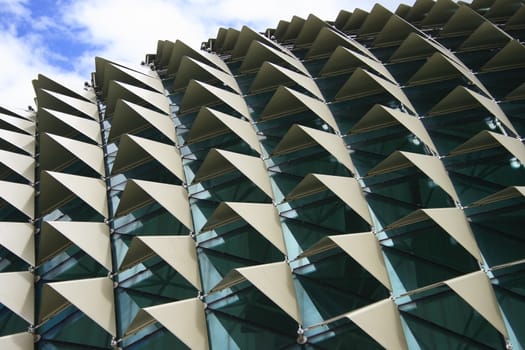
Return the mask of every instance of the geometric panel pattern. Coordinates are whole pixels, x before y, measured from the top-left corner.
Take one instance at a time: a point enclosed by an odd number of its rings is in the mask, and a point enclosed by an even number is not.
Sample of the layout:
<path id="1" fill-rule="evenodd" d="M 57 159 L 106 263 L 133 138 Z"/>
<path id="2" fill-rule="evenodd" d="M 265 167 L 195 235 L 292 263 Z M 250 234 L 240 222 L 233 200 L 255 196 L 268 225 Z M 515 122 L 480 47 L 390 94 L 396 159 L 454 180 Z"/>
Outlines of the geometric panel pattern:
<path id="1" fill-rule="evenodd" d="M 525 349 L 525 143 L 525 4 L 518 0 L 475 0 L 470 4 L 445 0 L 417 0 L 412 6 L 402 5 L 393 13 L 377 3 L 370 12 L 342 10 L 332 22 L 313 16 L 283 20 L 260 34 L 249 27 L 221 29 L 197 50 L 182 42 L 162 40 L 141 66 L 125 65 L 97 56 L 91 82 L 82 89 L 71 88 L 40 74 L 33 82 L 38 110 L 21 112 L 0 107 L 0 345 L 1 349 L 320 349 Z"/>

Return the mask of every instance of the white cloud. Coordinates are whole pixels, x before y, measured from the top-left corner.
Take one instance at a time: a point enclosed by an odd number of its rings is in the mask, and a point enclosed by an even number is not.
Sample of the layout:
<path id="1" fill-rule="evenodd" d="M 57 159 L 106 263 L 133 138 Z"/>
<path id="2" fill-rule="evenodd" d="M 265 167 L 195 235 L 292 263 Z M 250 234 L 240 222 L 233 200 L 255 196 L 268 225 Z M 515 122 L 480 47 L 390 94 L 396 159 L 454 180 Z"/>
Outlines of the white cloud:
<path id="1" fill-rule="evenodd" d="M 94 56 L 100 56 L 113 60 L 139 63 L 146 53 L 155 53 L 158 39 L 174 40 L 179 39 L 192 46 L 198 48 L 201 42 L 216 36 L 219 27 L 233 27 L 238 29 L 245 24 L 259 31 L 278 26 L 279 20 L 289 20 L 295 15 L 305 18 L 312 13 L 323 19 L 334 21 L 341 9 L 352 10 L 357 7 L 370 11 L 376 0 L 359 0 L 351 2 L 352 8 L 348 8 L 349 2 L 340 0 L 267 0 L 263 2 L 250 2 L 239 0 L 148 0 L 93 0 L 89 1 L 75 0 L 61 3 L 57 8 L 56 17 L 31 17 L 28 0 L 0 0 L 0 13 L 10 13 L 11 23 L 0 23 L 0 72 L 0 104 L 19 105 L 25 106 L 32 102 L 33 93 L 31 82 L 40 72 L 60 82 L 73 84 L 82 89 L 82 82 L 90 78 L 89 73 L 94 70 Z M 45 37 L 60 35 L 86 47 L 79 57 L 64 57 L 50 49 Z M 35 33 L 17 37 L 17 27 L 23 24 L 30 26 Z M 68 72 L 59 66 L 67 59 L 74 59 L 74 72 Z M 381 3 L 394 12 L 398 2 L 390 0 Z"/>

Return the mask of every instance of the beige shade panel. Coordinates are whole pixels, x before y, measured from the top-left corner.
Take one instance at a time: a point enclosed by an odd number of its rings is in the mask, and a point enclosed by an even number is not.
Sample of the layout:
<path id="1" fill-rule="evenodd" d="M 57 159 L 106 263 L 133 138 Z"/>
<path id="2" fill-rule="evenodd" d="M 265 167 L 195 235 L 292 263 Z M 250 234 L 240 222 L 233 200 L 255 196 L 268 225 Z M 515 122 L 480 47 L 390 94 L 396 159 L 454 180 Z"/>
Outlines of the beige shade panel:
<path id="1" fill-rule="evenodd" d="M 430 116 L 435 116 L 445 114 L 452 113 L 475 108 L 483 108 L 497 118 L 508 128 L 516 134 L 518 134 L 512 124 L 499 105 L 493 100 L 486 97 L 463 86 L 458 86 L 453 90 L 433 107 L 427 114 Z"/>
<path id="2" fill-rule="evenodd" d="M 104 267 L 108 271 L 112 271 L 112 261 L 110 240 L 109 225 L 102 223 L 91 222 L 57 221 L 47 221 L 42 224 L 41 234 L 39 244 L 39 250 L 38 265 L 54 257 L 66 249 L 72 244 L 78 247 Z"/>
<path id="3" fill-rule="evenodd" d="M 257 135 L 252 125 L 248 122 L 230 115 L 204 106 L 198 113 L 186 138 L 186 144 L 191 144 L 195 143 L 228 133 L 233 132 L 254 150 L 261 155 L 262 152 Z"/>
<path id="4" fill-rule="evenodd" d="M 164 94 L 145 89 L 132 85 L 112 80 L 109 84 L 108 91 L 108 95 L 106 101 L 106 116 L 112 115 L 116 109 L 117 102 L 121 99 L 129 101 L 136 104 L 145 105 L 167 115 L 170 113 L 169 99 Z"/>
<path id="5" fill-rule="evenodd" d="M 239 171 L 251 181 L 269 197 L 273 199 L 273 193 L 266 167 L 261 158 L 218 149 L 211 149 L 197 171 L 192 183 L 196 183 L 214 178 L 235 171 Z"/>
<path id="6" fill-rule="evenodd" d="M 181 61 L 179 70 L 176 75 L 173 84 L 173 92 L 182 91 L 188 86 L 189 82 L 193 79 L 203 82 L 209 83 L 219 81 L 225 86 L 227 86 L 240 95 L 242 92 L 235 78 L 230 74 L 201 62 L 195 59 L 185 56 Z"/>
<path id="7" fill-rule="evenodd" d="M 259 203 L 231 202 L 222 202 L 215 210 L 200 232 L 206 232 L 231 223 L 240 220 L 244 221 L 258 232 L 267 240 L 286 256 L 286 248 L 278 214 L 276 209 L 273 204 Z"/>
<path id="8" fill-rule="evenodd" d="M 120 199 L 115 215 L 116 217 L 126 215 L 137 209 L 155 202 L 159 204 L 191 231 L 193 227 L 188 199 L 187 191 L 184 187 L 163 183 L 139 180 L 128 180 L 128 181 Z"/>
<path id="9" fill-rule="evenodd" d="M 245 56 L 239 69 L 239 73 L 248 73 L 256 71 L 260 68 L 263 63 L 267 61 L 292 68 L 308 76 L 310 75 L 308 71 L 302 63 L 296 58 L 284 53 L 281 51 L 257 41 L 252 41 L 252 42 Z"/>
<path id="10" fill-rule="evenodd" d="M 508 334 L 497 302 L 495 293 L 487 276 L 483 271 L 478 271 L 449 280 L 445 281 L 448 286 L 475 310 L 480 314 L 496 329 L 508 340 Z"/>
<path id="11" fill-rule="evenodd" d="M 339 101 L 355 99 L 386 92 L 398 100 L 415 114 L 415 109 L 408 98 L 400 87 L 387 80 L 367 71 L 366 71 L 361 68 L 357 68 L 347 81 L 336 94 L 335 100 Z"/>
<path id="12" fill-rule="evenodd" d="M 113 336 L 117 335 L 116 330 L 114 292 L 114 282 L 110 279 L 106 277 L 48 283 L 44 284 L 42 292 L 42 305 L 40 313 L 40 320 L 43 321 L 47 320 L 55 315 L 71 304 L 77 308 L 88 317 Z"/>
<path id="13" fill-rule="evenodd" d="M 159 66 L 163 68 L 167 67 L 168 64 L 171 56 L 174 45 L 174 42 L 173 42 L 169 40 L 158 40 L 157 42 L 156 61 L 159 62 Z"/>
<path id="14" fill-rule="evenodd" d="M 380 4 L 376 3 L 368 15 L 365 21 L 363 22 L 358 31 L 358 37 L 366 37 L 374 35 L 380 32 L 389 19 L 393 14 L 392 12 Z"/>
<path id="15" fill-rule="evenodd" d="M 352 258 L 390 291 L 392 290 L 385 263 L 378 241 L 372 232 L 366 232 L 364 233 L 357 233 L 329 236 L 323 238 L 303 252 L 299 257 L 307 257 L 339 247 Z"/>
<path id="16" fill-rule="evenodd" d="M 429 27 L 446 23 L 458 8 L 458 4 L 451 0 L 437 0 L 425 17 L 421 22 L 421 27 Z"/>
<path id="17" fill-rule="evenodd" d="M 306 20 L 303 18 L 294 15 L 288 25 L 284 29 L 284 33 L 283 31 L 282 35 L 277 36 L 278 33 L 277 30 L 275 35 L 278 39 L 278 40 L 283 42 L 292 40 L 297 38 Z M 280 27 L 277 28 L 280 29 Z"/>
<path id="18" fill-rule="evenodd" d="M 215 43 L 215 52 L 224 52 L 231 51 L 234 47 L 240 34 L 239 30 L 232 28 L 219 28 Z"/>
<path id="19" fill-rule="evenodd" d="M 35 214 L 34 210 L 35 192 L 32 186 L 28 185 L 5 181 L 0 181 L 0 198 L 11 205 L 31 219 L 33 219 Z"/>
<path id="20" fill-rule="evenodd" d="M 31 121 L 21 118 L 3 114 L 0 113 L 0 128 L 6 130 L 12 130 L 10 131 L 25 133 L 30 135 L 34 135 L 35 131 L 35 122 Z"/>
<path id="21" fill-rule="evenodd" d="M 405 20 L 397 15 L 393 14 L 389 19 L 381 30 L 376 37 L 373 43 L 373 47 L 381 47 L 392 46 L 397 44 L 401 42 L 411 33 L 422 33 L 410 23 Z"/>
<path id="22" fill-rule="evenodd" d="M 1 140 L 13 146 L 13 149 L 8 151 L 17 151 L 17 153 L 23 152 L 29 155 L 34 156 L 35 152 L 35 137 L 24 133 L 19 133 L 17 132 L 0 129 L 0 140 Z"/>
<path id="23" fill-rule="evenodd" d="M 34 313 L 35 307 L 34 280 L 34 275 L 29 272 L 2 272 L 0 275 L 0 284 L 3 288 L 0 288 L 0 303 L 22 318 L 31 325 L 35 324 L 35 317 Z"/>
<path id="24" fill-rule="evenodd" d="M 18 333 L 4 336 L 0 337 L 0 348 L 4 349 L 15 350 L 33 350 L 34 348 L 35 337 L 27 331 L 22 333 Z"/>
<path id="25" fill-rule="evenodd" d="M 508 42 L 512 40 L 513 38 L 495 25 L 493 23 L 486 21 L 481 24 L 460 46 L 457 51 L 465 51 L 484 50 L 499 47 L 505 46 Z"/>
<path id="26" fill-rule="evenodd" d="M 291 192 L 286 195 L 285 200 L 288 201 L 305 197 L 325 190 L 329 190 L 367 222 L 372 226 L 372 221 L 366 200 L 365 199 L 360 186 L 356 179 L 349 177 L 337 176 L 318 174 L 308 174 Z"/>
<path id="27" fill-rule="evenodd" d="M 525 186 L 511 186 L 513 187 L 508 187 L 502 190 L 481 199 L 470 204 L 469 206 L 473 206 L 488 205 L 492 203 L 520 197 L 525 197 Z"/>
<path id="28" fill-rule="evenodd" d="M 41 174 L 41 192 L 39 198 L 39 209 L 42 216 L 63 205 L 76 197 L 80 199 L 104 217 L 108 218 L 108 210 L 106 194 L 106 185 L 104 181 L 100 179 L 49 171 L 43 171 Z"/>
<path id="29" fill-rule="evenodd" d="M 205 307 L 202 301 L 197 298 L 193 298 L 144 308 L 137 314 L 124 335 L 132 334 L 149 325 L 158 322 L 191 349 L 208 350 L 209 346 L 205 312 Z"/>
<path id="30" fill-rule="evenodd" d="M 356 33 L 365 21 L 369 14 L 368 12 L 359 8 L 356 8 L 353 12 L 352 14 L 345 24 L 342 31 Z"/>
<path id="31" fill-rule="evenodd" d="M 102 142 L 99 123 L 97 121 L 45 108 L 40 108 L 38 112 L 39 126 L 39 132 L 47 132 L 70 138 L 75 138 L 78 133 L 99 144 L 103 143 Z"/>
<path id="32" fill-rule="evenodd" d="M 60 136 L 47 133 L 40 133 L 40 154 L 39 161 L 41 170 L 45 170 L 60 171 L 77 161 L 81 161 L 101 176 L 105 175 L 103 151 L 100 146 L 91 144 Z"/>
<path id="33" fill-rule="evenodd" d="M 427 220 L 432 220 L 442 229 L 464 247 L 466 251 L 474 257 L 477 261 L 481 262 L 482 260 L 481 254 L 473 233 L 465 215 L 461 209 L 457 208 L 435 208 L 431 209 L 422 209 L 415 211 L 387 226 L 386 230 L 394 229 Z"/>
<path id="34" fill-rule="evenodd" d="M 359 67 L 373 70 L 395 84 L 395 79 L 385 67 L 383 64 L 366 56 L 351 50 L 343 46 L 337 47 L 321 70 L 320 75 L 323 76 L 328 76 L 341 74 L 354 71 L 355 69 Z"/>
<path id="35" fill-rule="evenodd" d="M 349 134 L 359 134 L 390 127 L 397 124 L 400 124 L 422 141 L 433 151 L 437 153 L 436 148 L 431 138 L 423 124 L 418 118 L 403 112 L 399 110 L 388 107 L 382 105 L 376 104 L 354 125 Z"/>
<path id="36" fill-rule="evenodd" d="M 254 286 L 292 318 L 299 323 L 302 323 L 298 304 L 296 298 L 296 293 L 291 271 L 289 265 L 285 262 L 278 262 L 276 263 L 264 264 L 234 269 L 224 277 L 222 281 L 212 288 L 212 292 L 231 287 L 246 280 Z"/>
<path id="37" fill-rule="evenodd" d="M 429 58 L 428 58 L 425 64 L 412 76 L 408 82 L 409 86 L 414 86 L 436 82 L 459 77 L 462 76 L 469 80 L 488 96 L 490 96 L 490 93 L 481 82 L 463 63 L 459 63 L 440 52 L 437 52 Z"/>
<path id="38" fill-rule="evenodd" d="M 201 284 L 199 267 L 196 250 L 196 242 L 189 236 L 138 236 L 133 238 L 130 246 L 119 269 L 122 271 L 138 264 L 144 261 L 154 255 L 158 256 L 179 273 L 198 290 L 202 289 Z"/>
<path id="39" fill-rule="evenodd" d="M 60 111 L 68 114 L 72 114 L 81 117 L 87 118 L 98 121 L 99 120 L 98 109 L 96 103 L 85 101 L 87 100 L 72 97 L 44 89 L 36 89 L 36 93 L 39 104 L 38 108 L 46 108 Z"/>
<path id="40" fill-rule="evenodd" d="M 174 125 L 169 116 L 130 102 L 122 100 L 118 100 L 113 115 L 112 124 L 109 136 L 109 142 L 116 141 L 123 133 L 136 134 L 149 128 L 154 128 L 174 144 L 176 142 L 176 138 Z"/>
<path id="41" fill-rule="evenodd" d="M 226 104 L 249 120 L 251 119 L 250 113 L 244 99 L 240 95 L 196 80 L 191 80 L 185 92 L 180 105 L 180 113 L 187 113 L 199 110 L 202 106 L 211 106 L 221 104 Z"/>
<path id="42" fill-rule="evenodd" d="M 334 26 L 339 29 L 341 29 L 346 23 L 352 15 L 352 12 L 351 12 L 344 10 L 340 10 L 334 22 Z"/>
<path id="43" fill-rule="evenodd" d="M 442 37 L 446 37 L 468 35 L 475 31 L 482 23 L 486 21 L 484 17 L 479 14 L 469 6 L 465 4 L 461 4 L 451 17 L 443 27 L 439 34 Z"/>
<path id="44" fill-rule="evenodd" d="M 250 93 L 258 93 L 276 89 L 281 85 L 291 85 L 296 84 L 304 89 L 323 102 L 324 98 L 319 88 L 313 79 L 300 73 L 297 73 L 291 70 L 269 62 L 265 62 L 261 67 L 250 87 Z"/>
<path id="45" fill-rule="evenodd" d="M 235 45 L 232 50 L 231 55 L 232 60 L 238 59 L 246 56 L 252 41 L 258 41 L 264 43 L 264 44 L 293 57 L 295 57 L 285 47 L 281 46 L 263 35 L 246 26 L 243 26 L 236 41 Z"/>
<path id="46" fill-rule="evenodd" d="M 107 97 L 110 84 L 110 81 L 114 80 L 161 93 L 165 92 L 161 80 L 157 77 L 153 77 L 122 66 L 107 62 L 104 72 L 104 82 L 102 90 L 102 96 Z"/>
<path id="47" fill-rule="evenodd" d="M 490 7 L 484 15 L 492 20 L 496 21 L 500 21 L 507 18 L 511 17 L 516 11 L 522 7 L 523 3 L 518 0 L 496 0 Z"/>
<path id="48" fill-rule="evenodd" d="M 401 5 L 397 8 L 395 13 L 408 21 L 413 22 L 420 22 L 432 8 L 435 4 L 435 0 L 416 0 L 412 7 L 405 8 L 401 8 Z"/>
<path id="49" fill-rule="evenodd" d="M 430 38 L 422 36 L 416 33 L 410 33 L 407 37 L 394 52 L 390 58 L 389 61 L 394 63 L 408 61 L 416 60 L 432 56 L 434 53 L 439 52 L 450 59 L 454 60 L 457 64 L 462 62 L 455 57 L 453 53 L 436 41 Z"/>
<path id="50" fill-rule="evenodd" d="M 414 166 L 424 173 L 428 177 L 431 179 L 449 195 L 456 201 L 459 201 L 458 196 L 445 168 L 441 160 L 436 157 L 408 152 L 396 151 L 378 164 L 368 172 L 367 176 L 375 176 L 375 175 L 387 173 Z"/>
<path id="51" fill-rule="evenodd" d="M 283 20 L 279 20 L 279 21 L 274 31 L 273 35 L 278 42 L 282 42 L 283 41 L 282 39 L 284 35 L 289 27 L 291 22 L 289 21 Z"/>
<path id="52" fill-rule="evenodd" d="M 320 146 L 335 158 L 350 171 L 355 175 L 356 172 L 345 145 L 341 137 L 334 134 L 303 126 L 296 124 L 294 124 L 283 137 L 272 152 L 272 155 L 281 155 L 297 151 L 306 148 L 314 146 Z"/>
<path id="53" fill-rule="evenodd" d="M 77 88 L 69 87 L 61 83 L 57 82 L 42 74 L 38 74 L 37 80 L 33 80 L 33 85 L 35 88 L 44 89 L 55 92 L 75 98 L 79 99 L 83 99 L 89 102 L 95 101 L 96 97 L 93 89 L 83 89 L 83 86 L 79 86 L 78 90 Z"/>
<path id="54" fill-rule="evenodd" d="M 319 58 L 331 55 L 339 47 L 343 47 L 354 52 L 364 55 L 373 60 L 377 60 L 374 55 L 363 45 L 356 40 L 343 35 L 335 31 L 328 27 L 324 27 L 319 32 L 316 38 L 307 52 L 305 56 L 306 59 L 312 59 Z"/>
<path id="55" fill-rule="evenodd" d="M 339 130 L 338 126 L 332 113 L 328 106 L 324 102 L 284 86 L 280 86 L 276 91 L 261 113 L 260 116 L 261 120 L 268 120 L 306 111 L 310 111 L 316 115 L 335 130 Z"/>
<path id="56" fill-rule="evenodd" d="M 31 156 L 25 155 L 17 153 L 0 150 L 0 163 L 10 170 L 18 174 L 26 179 L 32 183 L 34 182 L 35 164 L 35 159 Z M 1 169 L 0 173 L 2 173 Z"/>
<path id="57" fill-rule="evenodd" d="M 174 145 L 170 145 L 140 137 L 127 134 L 124 134 L 120 139 L 118 152 L 113 165 L 112 174 L 117 174 L 141 165 L 149 161 L 154 160 L 158 161 L 164 168 L 174 175 L 180 180 L 184 182 L 185 178 L 180 153 Z"/>
<path id="58" fill-rule="evenodd" d="M 140 65 L 135 62 L 117 62 L 113 60 L 109 60 L 105 58 L 95 57 L 95 80 L 97 88 L 103 88 L 107 89 L 109 87 L 103 86 L 107 81 L 106 76 L 106 70 L 110 65 L 114 65 L 118 67 L 121 67 L 125 70 L 131 70 L 139 74 L 146 75 L 152 78 L 158 79 L 158 73 L 151 69 L 150 65 Z"/>
<path id="59" fill-rule="evenodd" d="M 505 24 L 504 27 L 505 30 L 516 30 L 525 28 L 525 7 L 521 6 L 518 10 L 515 11 L 514 15 L 509 18 Z"/>
<path id="60" fill-rule="evenodd" d="M 480 132 L 450 152 L 449 155 L 453 156 L 463 154 L 480 151 L 497 147 L 502 147 L 519 160 L 523 164 L 525 164 L 525 145 L 518 139 L 501 134 L 485 130 Z"/>
<path id="61" fill-rule="evenodd" d="M 505 100 L 508 101 L 525 100 L 525 83 L 524 83 L 520 85 L 515 89 L 505 96 Z"/>
<path id="62" fill-rule="evenodd" d="M 346 317 L 356 324 L 360 328 L 376 341 L 382 346 L 390 350 L 403 350 L 408 348 L 401 323 L 399 312 L 395 303 L 392 299 L 385 299 L 346 314 Z"/>
<path id="63" fill-rule="evenodd" d="M 317 37 L 321 29 L 330 26 L 325 21 L 314 15 L 310 14 L 304 22 L 295 40 L 294 44 L 294 48 L 305 48 L 310 46 L 314 41 Z"/>
<path id="64" fill-rule="evenodd" d="M 25 261 L 31 266 L 35 266 L 35 247 L 34 226 L 28 223 L 14 222 L 0 222 L 0 245 L 4 247 Z"/>
<path id="65" fill-rule="evenodd" d="M 495 71 L 508 70 L 525 67 L 525 46 L 517 40 L 511 40 L 497 53 L 481 67 L 481 72 L 490 72 Z"/>
<path id="66" fill-rule="evenodd" d="M 211 54 L 202 50 L 196 50 L 183 42 L 179 40 L 176 40 L 171 50 L 169 59 L 168 63 L 167 71 L 168 75 L 176 74 L 179 70 L 179 68 L 183 58 L 187 56 L 193 58 L 193 59 L 206 64 L 211 65 L 219 69 L 228 74 L 232 74 L 231 73 L 227 65 L 216 55 Z"/>

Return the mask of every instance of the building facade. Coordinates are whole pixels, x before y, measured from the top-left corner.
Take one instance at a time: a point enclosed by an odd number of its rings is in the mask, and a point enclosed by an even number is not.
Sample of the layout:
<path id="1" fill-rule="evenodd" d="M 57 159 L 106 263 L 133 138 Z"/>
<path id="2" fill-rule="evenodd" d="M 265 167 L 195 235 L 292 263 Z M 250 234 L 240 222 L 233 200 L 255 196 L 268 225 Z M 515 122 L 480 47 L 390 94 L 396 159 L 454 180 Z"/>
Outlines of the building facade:
<path id="1" fill-rule="evenodd" d="M 341 11 L 334 21 L 295 17 L 261 33 L 248 27 L 221 29 L 198 50 L 180 41 L 159 41 L 157 51 L 137 67 L 97 57 L 95 71 L 84 88 L 71 88 L 42 75 L 33 81 L 38 109 L 22 113 L 0 108 L 0 349 L 9 349 L 457 349 L 525 349 L 525 145 L 525 5 L 520 0 L 475 0 L 470 4 L 448 0 L 417 0 L 412 6 L 402 5 L 393 13 L 378 4 L 370 11 Z"/>

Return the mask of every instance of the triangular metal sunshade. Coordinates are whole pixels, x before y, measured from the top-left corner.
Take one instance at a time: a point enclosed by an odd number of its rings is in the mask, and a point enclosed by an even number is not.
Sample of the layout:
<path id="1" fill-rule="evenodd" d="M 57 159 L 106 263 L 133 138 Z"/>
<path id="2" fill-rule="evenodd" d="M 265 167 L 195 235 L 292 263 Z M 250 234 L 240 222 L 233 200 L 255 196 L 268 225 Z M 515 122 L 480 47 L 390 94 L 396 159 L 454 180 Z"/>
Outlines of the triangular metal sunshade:
<path id="1" fill-rule="evenodd" d="M 56 135 L 45 133 L 40 133 L 40 155 L 39 159 L 40 165 L 40 169 L 45 170 L 59 171 L 63 169 L 76 161 L 80 161 L 96 172 L 101 176 L 105 175 L 103 151 L 99 146 Z"/>
<path id="2" fill-rule="evenodd" d="M 129 84 L 112 80 L 109 82 L 108 95 L 106 101 L 106 114 L 111 116 L 116 109 L 116 107 L 118 100 L 123 99 L 149 108 L 165 114 L 170 114 L 170 108 L 168 98 L 163 94 Z"/>
<path id="3" fill-rule="evenodd" d="M 226 104 L 241 115 L 249 120 L 251 119 L 249 110 L 244 99 L 239 95 L 223 89 L 201 82 L 195 80 L 191 80 L 186 90 L 180 105 L 180 113 L 188 113 L 199 109 L 204 106 L 211 106 L 219 104 Z"/>
<path id="4" fill-rule="evenodd" d="M 290 266 L 285 262 L 273 263 L 240 268 L 235 269 L 228 273 L 211 291 L 216 291 L 231 287 L 246 280 L 258 289 L 287 314 L 300 324 L 302 322 L 298 304 L 296 298 L 296 294 Z"/>
<path id="5" fill-rule="evenodd" d="M 189 236 L 140 236 L 134 237 L 121 265 L 119 270 L 122 271 L 138 264 L 144 261 L 154 255 L 158 256 L 179 273 L 198 290 L 202 290 L 200 276 L 199 267 L 194 239 Z"/>
<path id="6" fill-rule="evenodd" d="M 0 289 L 0 304 L 2 304 L 10 310 L 21 317 L 31 325 L 35 324 L 34 316 L 35 304 L 34 275 L 29 272 L 2 272 L 0 275 L 0 285 L 3 285 Z"/>
<path id="7" fill-rule="evenodd" d="M 206 324 L 205 307 L 202 301 L 197 298 L 188 299 L 144 308 L 137 314 L 124 335 L 132 334 L 143 328 L 158 322 L 184 343 L 187 346 L 191 349 L 209 350 L 208 334 Z M 184 317 L 179 316 L 184 315 Z"/>
<path id="8" fill-rule="evenodd" d="M 361 68 L 357 68 L 347 81 L 336 94 L 335 99 L 337 101 L 356 99 L 359 98 L 386 92 L 395 98 L 414 113 L 415 113 L 415 109 L 410 101 L 401 88 L 389 81 L 374 74 L 364 70 Z"/>
<path id="9" fill-rule="evenodd" d="M 0 162 L 3 166 L 7 168 L 6 172 L 12 171 L 19 175 L 23 177 L 31 183 L 35 182 L 34 181 L 35 167 L 35 159 L 31 156 L 21 154 L 17 153 L 0 150 Z M 3 172 L 0 166 L 0 173 Z"/>
<path id="10" fill-rule="evenodd" d="M 88 317 L 114 337 L 116 333 L 115 308 L 113 287 L 115 283 L 110 279 L 106 277 L 101 278 L 95 278 L 48 283 L 44 284 L 42 291 L 42 301 L 40 313 L 40 320 L 45 321 L 59 313 L 65 308 L 71 304 L 77 308 Z"/>
<path id="11" fill-rule="evenodd" d="M 369 232 L 359 233 L 328 236 L 323 238 L 299 255 L 299 258 L 312 256 L 332 249 L 338 247 L 360 264 L 361 266 L 373 276 L 384 286 L 389 290 L 392 290 L 385 262 L 377 239 L 373 233 Z"/>
<path id="12" fill-rule="evenodd" d="M 193 227 L 188 199 L 187 191 L 184 187 L 169 184 L 147 181 L 131 179 L 127 183 L 119 202 L 115 215 L 115 217 L 126 215 L 139 208 L 155 202 L 159 204 L 191 231 Z"/>
<path id="13" fill-rule="evenodd" d="M 49 171 L 43 171 L 41 174 L 41 192 L 39 198 L 39 206 L 40 214 L 44 215 L 72 200 L 77 197 L 105 218 L 108 218 L 108 210 L 106 194 L 106 185 L 104 181 L 100 179 Z"/>
<path id="14" fill-rule="evenodd" d="M 199 112 L 193 123 L 189 133 L 187 135 L 186 144 L 192 144 L 231 132 L 235 133 L 240 138 L 254 150 L 258 153 L 262 154 L 259 141 L 252 125 L 248 122 L 230 115 L 204 106 Z"/>
<path id="15" fill-rule="evenodd" d="M 305 197 L 317 193 L 328 190 L 335 194 L 335 195 L 369 224 L 372 225 L 372 221 L 366 200 L 359 184 L 355 178 L 320 174 L 309 174 L 291 191 L 286 195 L 285 200 L 290 201 Z"/>
<path id="16" fill-rule="evenodd" d="M 437 154 L 437 152 L 432 140 L 422 122 L 416 117 L 410 115 L 399 110 L 388 107 L 382 105 L 376 104 L 354 125 L 349 134 L 359 134 L 390 127 L 397 124 L 401 125 L 421 140 L 432 150 Z"/>
<path id="17" fill-rule="evenodd" d="M 173 84 L 173 88 L 174 92 L 181 91 L 188 86 L 189 82 L 193 79 L 203 82 L 209 83 L 213 81 L 220 81 L 225 86 L 227 86 L 240 95 L 241 91 L 237 82 L 233 76 L 221 70 L 208 65 L 190 57 L 184 56 L 181 61 L 179 70 L 175 77 Z"/>
<path id="18" fill-rule="evenodd" d="M 433 107 L 427 114 L 430 116 L 435 116 L 443 114 L 453 113 L 474 108 L 482 108 L 486 110 L 501 121 L 505 126 L 517 135 L 518 134 L 512 124 L 499 105 L 495 101 L 488 98 L 463 86 L 458 86 L 453 90 Z"/>
<path id="19" fill-rule="evenodd" d="M 387 230 L 394 229 L 427 220 L 432 220 L 448 234 L 452 237 L 468 251 L 477 261 L 481 262 L 482 259 L 480 251 L 470 226 L 464 213 L 460 208 L 435 208 L 433 209 L 421 209 L 417 210 L 389 225 L 385 228 Z"/>
<path id="20" fill-rule="evenodd" d="M 27 262 L 31 266 L 35 266 L 35 247 L 34 226 L 28 223 L 16 222 L 0 222 L 0 245 Z"/>
<path id="21" fill-rule="evenodd" d="M 112 271 L 112 263 L 110 239 L 109 228 L 108 224 L 94 222 L 54 221 L 45 221 L 42 225 L 39 246 L 39 250 L 38 265 L 54 257 L 73 244 L 81 249 L 101 265 L 108 271 Z"/>
<path id="22" fill-rule="evenodd" d="M 97 121 L 45 108 L 40 108 L 38 112 L 39 126 L 39 132 L 47 132 L 70 138 L 78 139 L 78 135 L 81 135 L 93 141 L 98 144 L 102 143 L 100 127 Z"/>
<path id="23" fill-rule="evenodd" d="M 250 87 L 250 93 L 257 93 L 271 90 L 275 90 L 281 85 L 298 85 L 309 92 L 323 102 L 324 98 L 320 90 L 317 85 L 311 77 L 293 71 L 270 62 L 265 62 L 261 67 Z"/>
<path id="24" fill-rule="evenodd" d="M 11 205 L 31 219 L 33 219 L 35 214 L 34 210 L 35 192 L 33 187 L 29 185 L 5 181 L 0 181 L 0 198 Z"/>
<path id="25" fill-rule="evenodd" d="M 277 211 L 273 204 L 259 203 L 231 202 L 222 202 L 215 210 L 201 231 L 202 232 L 213 230 L 217 228 L 239 220 L 243 220 L 247 223 L 264 237 L 285 255 L 287 254 L 279 218 Z"/>
<path id="26" fill-rule="evenodd" d="M 239 171 L 251 181 L 269 197 L 273 199 L 273 193 L 266 168 L 261 158 L 223 150 L 215 149 L 211 149 L 198 170 L 192 183 L 196 183 L 220 176 L 235 171 Z"/>
<path id="27" fill-rule="evenodd" d="M 284 86 L 280 86 L 275 92 L 270 100 L 266 105 L 260 116 L 261 120 L 268 120 L 306 111 L 310 111 L 312 112 L 335 130 L 339 130 L 337 124 L 328 106 L 324 102 Z"/>
<path id="28" fill-rule="evenodd" d="M 319 146 L 324 149 L 350 171 L 355 175 L 356 172 L 342 138 L 334 134 L 296 124 L 294 124 L 283 137 L 272 152 L 272 155 L 281 155 L 297 151 L 306 148 L 314 146 Z"/>
<path id="29" fill-rule="evenodd" d="M 416 167 L 440 187 L 455 201 L 459 201 L 458 196 L 442 162 L 439 158 L 432 156 L 400 151 L 396 151 L 385 159 L 368 172 L 367 176 L 373 176 L 400 170 L 409 167 Z"/>
<path id="30" fill-rule="evenodd" d="M 141 165 L 149 161 L 154 160 L 158 162 L 167 170 L 174 175 L 181 181 L 185 181 L 181 157 L 175 146 L 124 133 L 120 139 L 119 144 L 119 149 L 112 168 L 112 174 L 117 174 Z"/>
<path id="31" fill-rule="evenodd" d="M 117 103 L 113 116 L 112 123 L 108 140 L 110 142 L 116 141 L 123 134 L 127 133 L 132 134 L 136 134 L 149 128 L 156 129 L 160 134 L 164 136 L 174 144 L 176 141 L 175 129 L 173 123 L 170 118 L 166 115 L 127 101 L 119 100 Z"/>

